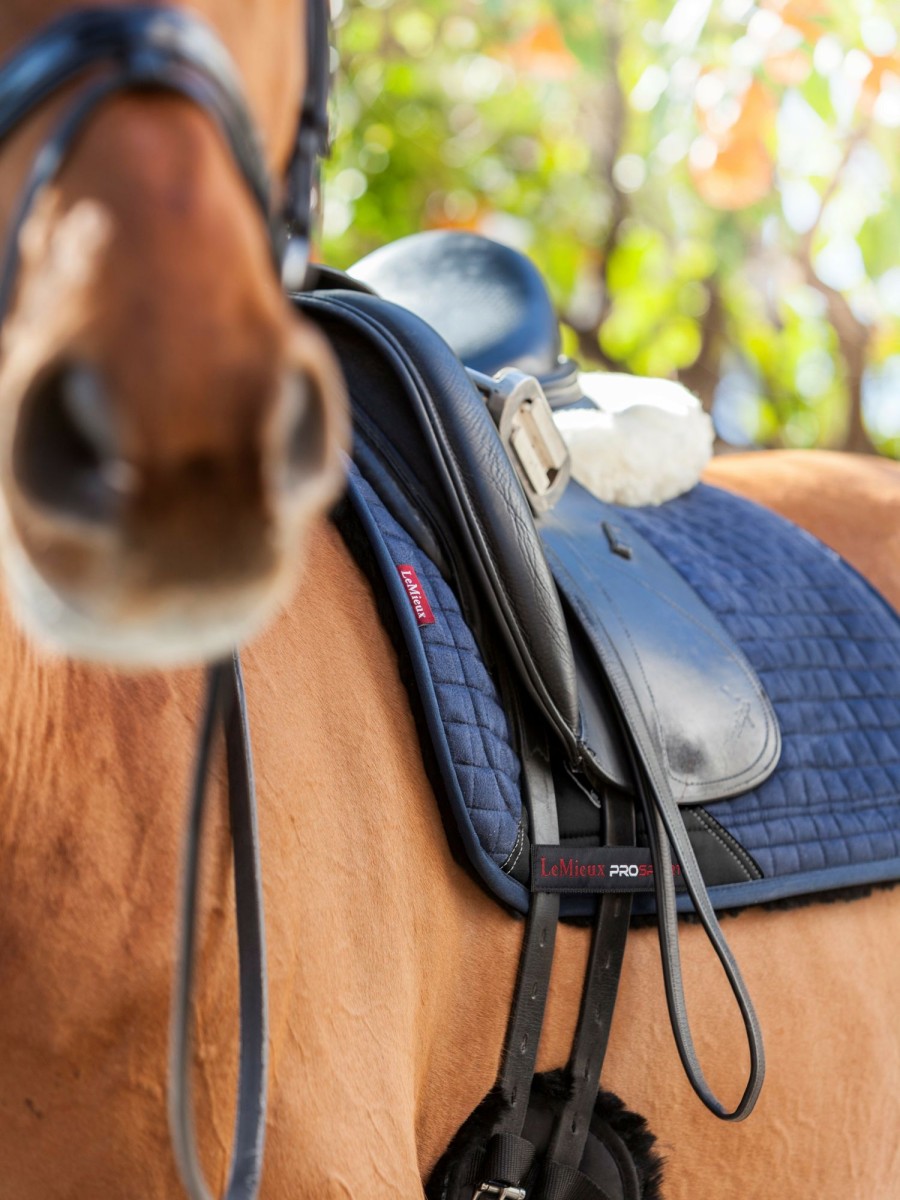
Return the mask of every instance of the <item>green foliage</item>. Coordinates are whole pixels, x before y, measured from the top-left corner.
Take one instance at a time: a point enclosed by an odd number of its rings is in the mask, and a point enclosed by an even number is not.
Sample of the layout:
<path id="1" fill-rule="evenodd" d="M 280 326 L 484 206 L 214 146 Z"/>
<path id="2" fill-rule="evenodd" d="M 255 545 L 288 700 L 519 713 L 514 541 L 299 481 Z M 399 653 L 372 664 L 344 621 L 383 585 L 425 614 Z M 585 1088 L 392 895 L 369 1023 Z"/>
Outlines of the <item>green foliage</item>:
<path id="1" fill-rule="evenodd" d="M 868 419 L 868 436 L 886 453 L 900 447 L 900 105 L 900 47 L 888 3 L 815 0 L 433 0 L 348 0 L 336 15 L 339 53 L 335 151 L 326 173 L 324 254 L 343 267 L 380 245 L 427 227 L 475 229 L 527 250 L 545 274 L 564 320 L 567 349 L 613 369 L 680 377 L 715 410 L 723 437 L 772 444 L 865 446 L 860 411 Z"/>

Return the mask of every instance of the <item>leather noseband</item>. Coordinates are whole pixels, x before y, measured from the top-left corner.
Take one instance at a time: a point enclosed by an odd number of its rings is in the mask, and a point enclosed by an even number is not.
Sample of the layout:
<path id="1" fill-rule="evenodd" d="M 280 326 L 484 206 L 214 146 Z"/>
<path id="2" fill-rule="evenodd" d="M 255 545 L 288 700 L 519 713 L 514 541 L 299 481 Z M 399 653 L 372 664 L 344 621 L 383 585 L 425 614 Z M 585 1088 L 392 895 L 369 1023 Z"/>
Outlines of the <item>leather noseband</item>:
<path id="1" fill-rule="evenodd" d="M 100 104 L 116 93 L 158 89 L 186 97 L 207 112 L 222 132 L 237 165 L 269 227 L 275 262 L 284 264 L 285 282 L 293 291 L 302 287 L 308 261 L 312 197 L 316 189 L 316 163 L 328 147 L 328 19 L 324 0 L 308 0 L 308 79 L 293 151 L 284 182 L 284 202 L 277 214 L 271 214 L 270 187 L 259 136 L 245 101 L 234 64 L 218 37 L 206 23 L 185 11 L 162 7 L 79 9 L 65 15 L 39 31 L 0 66 L 0 147 L 7 136 L 63 87 L 87 75 L 87 79 L 37 155 L 12 222 L 0 271 L 0 322 L 7 315 L 19 263 L 19 233 L 41 191 L 59 172 L 83 127 Z"/>

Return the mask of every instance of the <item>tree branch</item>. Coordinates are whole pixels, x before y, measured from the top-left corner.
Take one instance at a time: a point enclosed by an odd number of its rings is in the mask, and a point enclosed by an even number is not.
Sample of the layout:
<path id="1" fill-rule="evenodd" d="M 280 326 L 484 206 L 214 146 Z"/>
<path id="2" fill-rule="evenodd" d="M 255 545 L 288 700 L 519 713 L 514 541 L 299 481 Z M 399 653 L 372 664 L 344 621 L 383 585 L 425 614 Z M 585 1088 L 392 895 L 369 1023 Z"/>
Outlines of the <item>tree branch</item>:
<path id="1" fill-rule="evenodd" d="M 825 210 L 838 191 L 845 171 L 855 149 L 865 139 L 871 122 L 864 120 L 848 138 L 839 164 L 822 197 L 818 216 L 810 229 L 801 240 L 798 253 L 799 264 L 806 282 L 824 298 L 829 321 L 836 334 L 847 377 L 849 408 L 846 432 L 842 449 L 854 452 L 871 454 L 877 452 L 864 425 L 862 409 L 862 385 L 871 333 L 870 327 L 857 318 L 845 296 L 820 279 L 816 273 L 813 261 L 813 244 L 820 229 Z"/>

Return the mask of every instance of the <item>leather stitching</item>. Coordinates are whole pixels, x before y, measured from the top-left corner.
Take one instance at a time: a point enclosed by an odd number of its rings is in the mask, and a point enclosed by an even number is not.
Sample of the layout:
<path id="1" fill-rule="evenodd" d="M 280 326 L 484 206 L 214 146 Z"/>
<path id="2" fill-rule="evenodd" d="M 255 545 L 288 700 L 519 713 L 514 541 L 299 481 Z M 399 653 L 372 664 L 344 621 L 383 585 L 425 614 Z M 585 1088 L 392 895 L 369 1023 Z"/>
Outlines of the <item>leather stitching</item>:
<path id="1" fill-rule="evenodd" d="M 501 866 L 501 870 L 508 874 L 513 872 L 521 856 L 525 843 L 525 838 L 524 823 L 520 822 L 516 842 L 513 848 L 510 858 Z"/>
<path id="2" fill-rule="evenodd" d="M 733 839 L 728 838 L 723 830 L 710 823 L 708 816 L 702 809 L 694 809 L 691 814 L 701 823 L 705 832 L 720 843 L 748 880 L 759 877 L 751 872 L 742 856 L 736 852 L 732 843 Z"/>

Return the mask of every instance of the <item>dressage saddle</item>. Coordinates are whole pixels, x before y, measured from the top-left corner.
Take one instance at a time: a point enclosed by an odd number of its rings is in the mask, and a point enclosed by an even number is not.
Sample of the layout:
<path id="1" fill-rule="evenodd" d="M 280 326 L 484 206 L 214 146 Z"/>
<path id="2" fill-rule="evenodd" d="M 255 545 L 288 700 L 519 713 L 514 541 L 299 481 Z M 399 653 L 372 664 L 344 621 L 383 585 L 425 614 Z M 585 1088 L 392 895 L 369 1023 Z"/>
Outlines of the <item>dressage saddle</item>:
<path id="1" fill-rule="evenodd" d="M 503 905 L 527 915 L 517 982 L 497 1086 L 461 1131 L 428 1183 L 429 1196 L 455 1200 L 481 1195 L 521 1200 L 637 1200 L 653 1189 L 624 1128 L 596 1097 L 629 923 L 634 910 L 656 916 L 671 1025 L 686 1073 L 701 1100 L 722 1119 L 739 1120 L 751 1111 L 763 1081 L 762 1037 L 747 991 L 715 911 L 900 877 L 900 624 L 895 613 L 837 556 L 781 519 L 707 486 L 658 509 L 626 510 L 601 503 L 570 478 L 568 452 L 552 421 L 551 408 L 593 405 L 580 394 L 577 365 L 562 356 L 556 317 L 539 273 L 521 254 L 472 234 L 430 233 L 403 240 L 366 258 L 347 274 L 320 267 L 316 289 L 294 300 L 326 333 L 342 362 L 353 404 L 354 446 L 347 499 L 335 514 L 338 526 L 372 583 L 410 692 L 425 759 L 454 849 Z M 694 1050 L 680 978 L 677 912 L 691 910 L 707 932 L 741 1011 L 750 1051 L 750 1071 L 739 1103 L 729 1110 L 711 1093 Z M 568 1069 L 553 1087 L 534 1073 L 558 919 L 590 920 L 594 932 Z"/>

